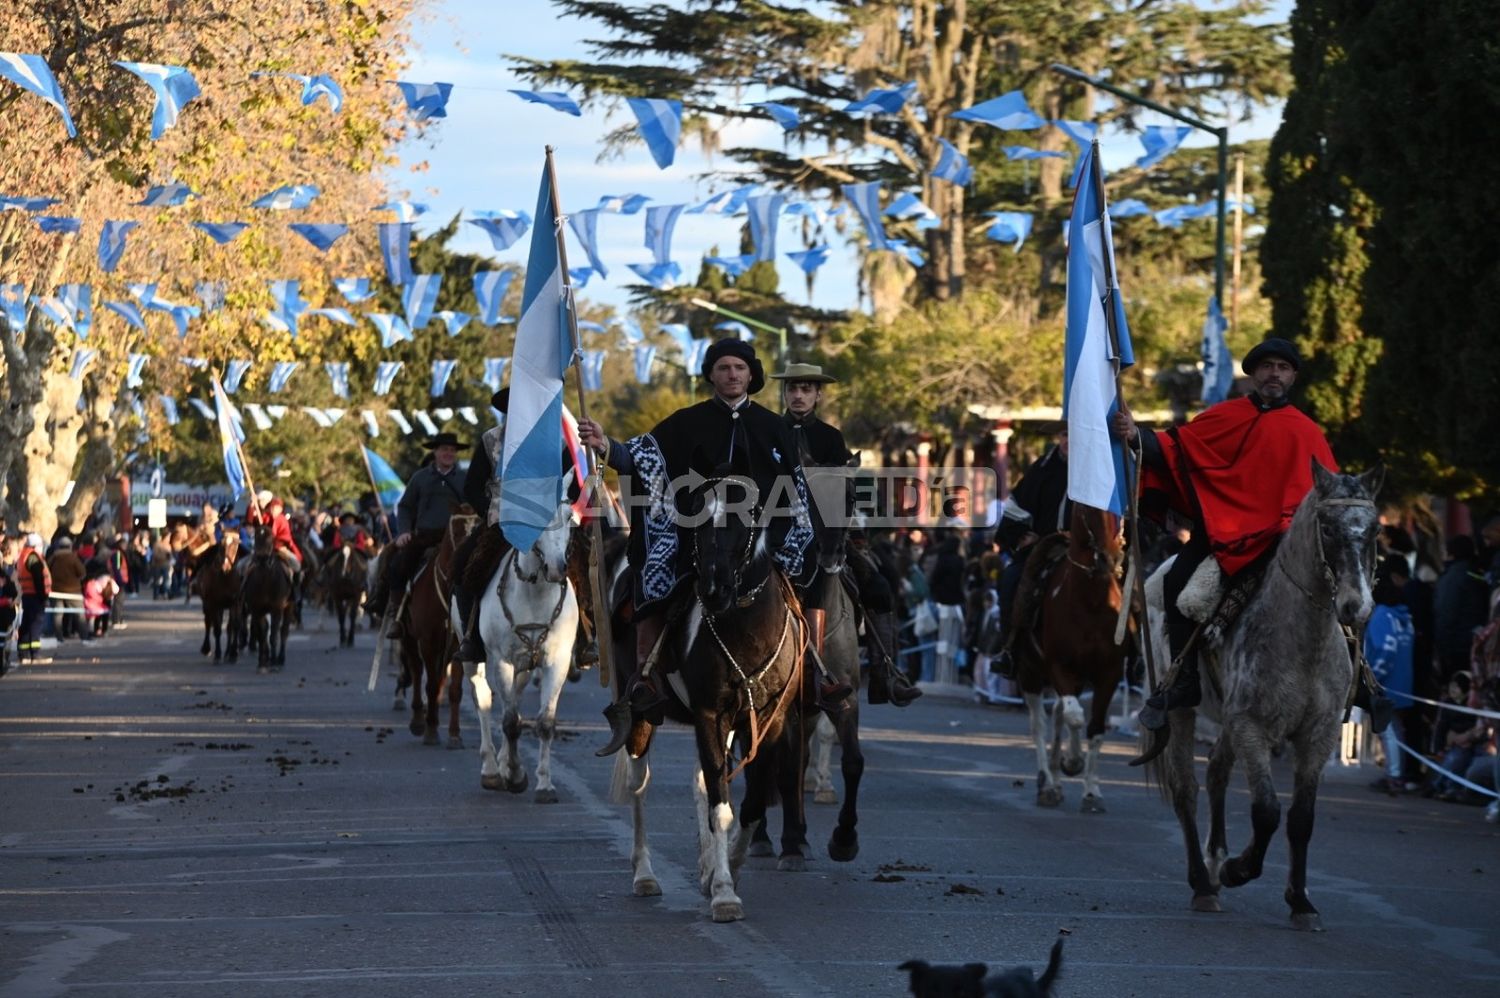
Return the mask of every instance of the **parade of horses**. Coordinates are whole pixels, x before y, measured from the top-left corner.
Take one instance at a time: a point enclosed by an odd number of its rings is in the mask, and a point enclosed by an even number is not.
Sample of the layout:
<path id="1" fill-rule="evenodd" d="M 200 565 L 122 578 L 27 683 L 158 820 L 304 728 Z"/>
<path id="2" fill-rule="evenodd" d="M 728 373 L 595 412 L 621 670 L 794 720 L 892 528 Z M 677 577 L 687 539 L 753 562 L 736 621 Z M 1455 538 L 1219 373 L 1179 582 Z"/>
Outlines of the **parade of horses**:
<path id="1" fill-rule="evenodd" d="M 1482 318 L 1497 272 L 1495 166 L 1474 126 L 1500 94 L 1484 2 L 1356 7 L 1315 0 L 1121 2 L 322 0 L 21 0 L 0 21 L 0 332 L 0 639 L 0 996 L 251 994 L 1207 995 L 1491 993 L 1500 981 L 1495 849 L 1500 828 L 1500 352 Z"/>

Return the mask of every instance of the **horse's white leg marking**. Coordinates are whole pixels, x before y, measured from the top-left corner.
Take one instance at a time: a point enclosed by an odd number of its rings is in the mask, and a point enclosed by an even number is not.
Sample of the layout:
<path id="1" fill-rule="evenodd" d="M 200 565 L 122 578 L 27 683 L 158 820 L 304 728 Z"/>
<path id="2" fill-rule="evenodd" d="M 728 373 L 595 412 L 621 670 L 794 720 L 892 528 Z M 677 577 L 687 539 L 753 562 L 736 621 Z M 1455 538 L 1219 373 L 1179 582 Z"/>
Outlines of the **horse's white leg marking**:
<path id="1" fill-rule="evenodd" d="M 573 641 L 576 631 L 576 614 L 561 613 L 546 643 L 545 658 L 541 671 L 540 703 L 536 723 L 536 731 L 539 742 L 539 753 L 536 775 L 538 796 L 555 796 L 555 789 L 551 775 L 551 751 L 555 733 L 557 704 L 569 670 Z M 569 617 L 574 621 L 568 626 Z"/>
<path id="2" fill-rule="evenodd" d="M 1089 738 L 1087 754 L 1083 776 L 1085 797 L 1089 797 L 1102 800 L 1102 792 L 1100 788 L 1098 773 L 1098 764 L 1102 749 L 1103 734 L 1099 734 Z"/>
<path id="3" fill-rule="evenodd" d="M 1031 733 L 1036 751 L 1039 791 L 1046 789 L 1051 783 L 1051 765 L 1047 745 L 1050 740 L 1050 725 L 1048 716 L 1043 707 L 1041 694 L 1024 693 L 1023 696 L 1029 713 Z"/>
<path id="4" fill-rule="evenodd" d="M 617 753 L 618 765 L 623 767 L 626 780 L 626 791 L 631 798 L 634 834 L 632 848 L 633 892 L 636 896 L 658 896 L 663 892 L 652 867 L 645 823 L 645 802 L 651 776 L 649 757 L 632 758 L 625 752 Z"/>
<path id="5" fill-rule="evenodd" d="M 711 904 L 712 915 L 715 921 L 730 921 L 743 917 L 742 901 L 735 892 L 733 874 L 729 862 L 729 837 L 736 822 L 731 805 L 726 802 L 714 806 L 712 818 L 713 850 L 713 869 Z"/>
<path id="6" fill-rule="evenodd" d="M 500 761 L 501 774 L 507 783 L 515 783 L 525 779 L 526 774 L 520 760 L 518 748 L 520 725 L 519 710 L 521 697 L 524 691 L 527 674 L 517 670 L 510 656 L 512 649 L 506 647 L 496 662 L 496 687 L 501 699 L 503 744 Z"/>
<path id="7" fill-rule="evenodd" d="M 1069 734 L 1068 758 L 1071 765 L 1080 769 L 1084 763 L 1081 741 L 1082 730 L 1085 722 L 1085 715 L 1080 701 L 1077 696 L 1069 695 L 1060 700 L 1063 722 L 1067 725 Z"/>
<path id="8" fill-rule="evenodd" d="M 700 889 L 705 897 L 710 897 L 713 870 L 712 859 L 713 841 L 705 779 L 700 766 L 694 765 L 694 798 L 699 836 L 699 875 Z"/>
<path id="9" fill-rule="evenodd" d="M 499 773 L 499 767 L 494 746 L 492 730 L 492 715 L 493 693 L 487 679 L 487 664 L 483 662 L 465 663 L 464 667 L 471 684 L 480 737 L 481 778 L 494 777 Z"/>
<path id="10" fill-rule="evenodd" d="M 832 723 L 826 715 L 819 713 L 815 731 L 814 768 L 814 802 L 822 804 L 834 804 L 838 802 L 838 797 L 831 780 L 831 761 L 832 749 L 837 740 L 837 734 Z"/>

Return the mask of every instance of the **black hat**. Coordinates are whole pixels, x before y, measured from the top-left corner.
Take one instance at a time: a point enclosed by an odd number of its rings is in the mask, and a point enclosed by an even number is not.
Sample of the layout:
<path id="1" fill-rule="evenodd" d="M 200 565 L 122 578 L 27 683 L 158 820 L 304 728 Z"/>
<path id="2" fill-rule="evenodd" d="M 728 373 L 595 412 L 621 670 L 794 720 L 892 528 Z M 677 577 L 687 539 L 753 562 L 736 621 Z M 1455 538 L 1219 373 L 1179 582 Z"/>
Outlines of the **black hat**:
<path id="1" fill-rule="evenodd" d="M 470 443 L 459 441 L 455 433 L 444 431 L 428 438 L 423 443 L 424 449 L 434 450 L 442 446 L 452 446 L 460 450 L 466 450 L 471 447 Z"/>
<path id="2" fill-rule="evenodd" d="M 747 342 L 734 338 L 719 339 L 711 344 L 705 353 L 701 374 L 707 380 L 711 371 L 718 360 L 727 356 L 736 357 L 745 361 L 750 368 L 751 374 L 747 394 L 756 394 L 765 387 L 765 376 L 763 367 L 752 346 Z"/>
<path id="3" fill-rule="evenodd" d="M 510 395 L 510 388 L 507 386 L 494 393 L 490 400 L 491 407 L 502 413 L 508 413 L 508 403 Z"/>
<path id="4" fill-rule="evenodd" d="M 1293 367 L 1294 371 L 1300 371 L 1300 357 L 1295 347 L 1287 340 L 1271 336 L 1252 349 L 1242 361 L 1242 370 L 1247 375 L 1253 374 L 1254 370 L 1265 360 L 1272 357 L 1277 357 L 1285 360 Z"/>

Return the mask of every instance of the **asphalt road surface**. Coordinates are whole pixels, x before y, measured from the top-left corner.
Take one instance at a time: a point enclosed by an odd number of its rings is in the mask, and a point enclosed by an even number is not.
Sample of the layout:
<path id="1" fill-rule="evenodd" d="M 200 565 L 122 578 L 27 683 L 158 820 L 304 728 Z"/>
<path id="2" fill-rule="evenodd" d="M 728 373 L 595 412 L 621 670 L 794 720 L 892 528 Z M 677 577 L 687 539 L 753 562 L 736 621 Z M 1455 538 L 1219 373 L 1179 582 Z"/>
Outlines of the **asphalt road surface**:
<path id="1" fill-rule="evenodd" d="M 1286 848 L 1278 836 L 1263 880 L 1224 895 L 1224 914 L 1192 914 L 1177 828 L 1169 808 L 1126 764 L 1134 745 L 1112 737 L 1103 769 L 1108 814 L 1081 815 L 1075 781 L 1061 810 L 1039 810 L 1023 714 L 930 695 L 908 709 L 866 708 L 860 856 L 842 865 L 825 856 L 833 808 L 808 804 L 815 857 L 804 874 L 778 873 L 773 859 L 751 859 L 739 881 L 746 921 L 713 925 L 696 884 L 696 832 L 690 793 L 691 735 L 683 729 L 659 734 L 649 813 L 660 899 L 631 896 L 629 811 L 607 802 L 611 764 L 592 755 L 603 739 L 603 694 L 592 673 L 564 691 L 555 766 L 560 804 L 480 789 L 474 713 L 464 705 L 466 751 L 423 746 L 391 708 L 392 679 L 365 693 L 373 640 L 362 631 L 354 650 L 334 650 L 334 630 L 294 632 L 284 673 L 257 676 L 251 664 L 213 666 L 198 656 L 198 610 L 134 601 L 129 629 L 87 649 L 73 644 L 0 680 L 0 996 L 417 995 L 904 995 L 898 964 L 907 959 L 1040 967 L 1058 934 L 1067 936 L 1061 996 L 1500 995 L 1500 831 L 1475 808 L 1371 793 L 1372 770 L 1329 768 L 1311 851 L 1311 889 L 1329 931 L 1312 935 L 1291 930 L 1283 900 Z M 1238 776 L 1231 804 L 1231 845 L 1244 844 L 1249 811 Z"/>

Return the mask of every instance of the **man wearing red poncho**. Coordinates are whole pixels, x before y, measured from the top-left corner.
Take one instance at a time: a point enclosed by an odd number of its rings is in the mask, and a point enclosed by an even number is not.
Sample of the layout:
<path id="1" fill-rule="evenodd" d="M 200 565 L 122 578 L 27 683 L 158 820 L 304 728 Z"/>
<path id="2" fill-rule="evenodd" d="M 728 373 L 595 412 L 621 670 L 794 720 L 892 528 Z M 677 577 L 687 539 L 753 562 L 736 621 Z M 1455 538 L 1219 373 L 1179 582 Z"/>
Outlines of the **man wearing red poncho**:
<path id="1" fill-rule="evenodd" d="M 1334 472 L 1339 468 L 1319 426 L 1290 403 L 1289 393 L 1300 368 L 1300 357 L 1291 342 L 1273 336 L 1252 349 L 1241 365 L 1254 386 L 1250 395 L 1213 405 L 1187 424 L 1164 432 L 1138 431 L 1128 412 L 1117 414 L 1112 428 L 1118 438 L 1128 441 L 1139 435 L 1143 466 L 1142 482 L 1143 504 L 1161 503 L 1193 522 L 1192 536 L 1163 580 L 1168 634 L 1173 659 L 1182 661 L 1171 686 L 1150 697 L 1138 716 L 1143 726 L 1154 731 L 1166 726 L 1168 710 L 1194 707 L 1202 700 L 1196 651 L 1188 648 L 1196 624 L 1178 609 L 1178 597 L 1206 557 L 1214 556 L 1225 576 L 1234 576 L 1270 557 L 1312 483 L 1311 460 Z M 1371 691 L 1362 688 L 1356 703 L 1371 709 Z M 1372 709 L 1372 727 L 1382 728 L 1383 710 Z"/>

